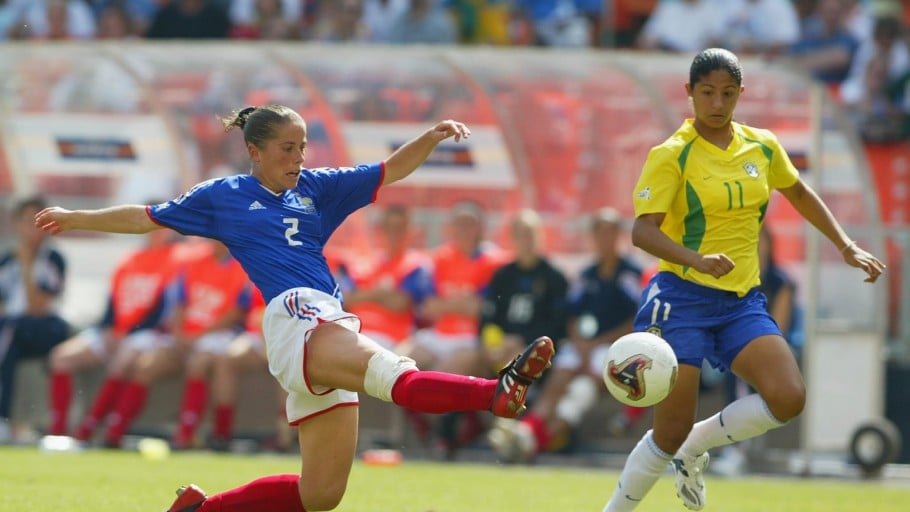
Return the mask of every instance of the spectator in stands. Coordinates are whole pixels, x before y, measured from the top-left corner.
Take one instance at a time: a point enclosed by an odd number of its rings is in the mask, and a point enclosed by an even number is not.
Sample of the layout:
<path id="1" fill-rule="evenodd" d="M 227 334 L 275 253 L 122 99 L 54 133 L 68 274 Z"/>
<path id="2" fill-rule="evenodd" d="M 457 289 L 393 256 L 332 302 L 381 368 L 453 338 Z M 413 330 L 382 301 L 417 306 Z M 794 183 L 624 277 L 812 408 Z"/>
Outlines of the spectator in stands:
<path id="1" fill-rule="evenodd" d="M 590 4 L 582 0 L 516 0 L 514 6 L 528 21 L 531 27 L 533 35 L 533 44 L 546 46 L 567 47 L 581 47 L 588 46 L 591 41 L 592 27 L 584 12 L 577 4 Z"/>
<path id="2" fill-rule="evenodd" d="M 716 4 L 711 0 L 660 0 L 641 32 L 638 42 L 638 48 L 650 50 L 658 49 L 677 52 L 689 52 L 698 51 L 711 46 L 722 38 L 727 21 L 728 9 L 718 9 Z"/>
<path id="3" fill-rule="evenodd" d="M 157 12 L 151 23 L 146 36 L 152 39 L 215 39 L 228 37 L 230 30 L 230 21 L 226 9 L 213 0 L 172 0 Z"/>
<path id="4" fill-rule="evenodd" d="M 505 45 L 510 43 L 509 27 L 510 11 L 510 2 L 505 0 L 446 0 L 446 5 L 453 17 L 459 36 L 459 42 L 470 44 L 490 44 Z"/>
<path id="5" fill-rule="evenodd" d="M 844 8 L 844 0 L 818 0 L 816 8 L 804 21 L 800 38 L 790 48 L 788 57 L 797 68 L 805 70 L 815 78 L 827 84 L 838 84 L 845 80 L 859 43 L 846 28 L 846 12 Z"/>
<path id="6" fill-rule="evenodd" d="M 226 351 L 215 358 L 212 369 L 211 382 L 213 405 L 213 417 L 211 434 L 208 441 L 208 446 L 215 451 L 228 451 L 235 434 L 234 427 L 239 381 L 241 375 L 257 371 L 267 374 L 269 369 L 262 332 L 262 318 L 266 305 L 259 289 L 253 288 L 250 308 L 245 318 L 244 331 L 231 341 Z M 285 404 L 288 394 L 274 381 L 277 411 L 275 438 L 273 442 L 274 448 L 285 452 L 294 442 L 294 433 L 288 423 Z"/>
<path id="7" fill-rule="evenodd" d="M 364 42 L 370 39 L 369 27 L 363 22 L 363 0 L 339 0 L 322 4 L 317 19 L 312 38 L 324 42 Z"/>
<path id="8" fill-rule="evenodd" d="M 412 342 L 402 346 L 400 352 L 416 361 L 419 366 L 440 371 L 469 375 L 488 372 L 482 365 L 479 337 L 479 324 L 484 293 L 494 272 L 508 260 L 501 249 L 485 239 L 485 215 L 480 205 L 471 201 L 462 201 L 453 206 L 450 212 L 450 239 L 432 252 L 432 285 L 430 293 L 423 302 L 420 309 L 421 320 L 426 326 L 416 333 Z M 449 414 L 439 419 L 439 438 L 432 440 L 423 437 L 424 442 L 432 442 L 445 458 L 454 458 L 457 450 L 482 432 L 483 428 L 474 414 L 459 415 Z M 418 435 L 429 434 L 421 416 L 410 415 L 410 419 Z"/>
<path id="9" fill-rule="evenodd" d="M 603 32 L 601 40 L 609 46 L 621 48 L 629 48 L 635 46 L 643 27 L 656 7 L 658 0 L 613 0 L 612 7 L 607 14 L 607 22 L 600 28 Z"/>
<path id="10" fill-rule="evenodd" d="M 19 36 L 19 30 L 18 26 L 22 23 L 22 17 L 27 5 L 27 0 L 0 0 L 0 41 Z"/>
<path id="11" fill-rule="evenodd" d="M 162 377 L 174 373 L 182 363 L 185 369 L 185 384 L 173 444 L 176 449 L 192 448 L 196 445 L 195 434 L 208 402 L 209 378 L 218 359 L 226 355 L 231 344 L 238 334 L 251 307 L 252 286 L 243 270 L 221 242 L 209 241 L 213 251 L 210 256 L 190 262 L 181 270 L 177 284 L 177 307 L 172 320 L 174 344 L 161 347 L 150 354 L 147 360 L 139 362 L 133 376 L 133 383 L 139 383 L 146 388 Z M 139 403 L 122 404 L 135 416 L 141 406 L 142 396 Z M 122 415 L 120 429 L 125 431 L 129 423 L 129 417 Z"/>
<path id="12" fill-rule="evenodd" d="M 409 0 L 364 0 L 362 21 L 367 28 L 371 41 L 376 42 L 385 42 L 389 41 L 389 33 L 393 24 L 409 7 Z"/>
<path id="13" fill-rule="evenodd" d="M 169 296 L 166 307 L 172 308 L 166 320 L 166 329 L 151 332 L 140 342 L 117 354 L 127 360 L 122 377 L 123 387 L 108 416 L 97 420 L 106 420 L 104 439 L 104 447 L 120 448 L 123 437 L 144 407 L 151 385 L 177 373 L 186 365 L 188 378 L 177 436 L 177 448 L 188 448 L 190 440 L 180 438 L 183 424 L 195 425 L 198 419 L 196 408 L 201 400 L 203 407 L 207 389 L 200 376 L 207 370 L 207 353 L 222 351 L 238 332 L 234 328 L 241 324 L 243 312 L 249 305 L 249 284 L 245 274 L 223 248 L 212 247 L 213 242 L 202 242 L 198 247 L 187 259 L 178 261 L 177 277 L 167 292 Z M 81 434 L 79 440 L 87 440 Z M 193 361 L 192 355 L 199 355 Z"/>
<path id="14" fill-rule="evenodd" d="M 77 439 L 87 442 L 97 424 L 111 411 L 126 385 L 125 376 L 139 349 L 157 337 L 157 331 L 164 328 L 166 310 L 164 294 L 176 274 L 179 249 L 173 232 L 149 232 L 144 246 L 124 258 L 112 275 L 110 292 L 104 317 L 97 326 L 85 329 L 56 347 L 50 354 L 50 424 L 48 430 L 49 435 L 64 435 L 68 433 L 69 414 L 73 393 L 73 375 L 104 366 L 107 373 L 87 413 L 74 434 Z"/>
<path id="15" fill-rule="evenodd" d="M 621 252 L 619 243 L 623 228 L 621 216 L 613 208 L 604 208 L 591 217 L 590 231 L 595 253 L 595 261 L 583 271 L 570 292 L 568 304 L 568 337 L 562 344 L 554 361 L 554 366 L 531 410 L 518 420 L 498 419 L 489 435 L 492 446 L 503 460 L 511 462 L 531 462 L 538 453 L 561 449 L 568 443 L 570 434 L 596 402 L 602 386 L 602 371 L 609 346 L 614 340 L 631 331 L 640 296 L 641 268 Z M 628 409 L 621 413 L 640 417 L 640 409 Z"/>
<path id="16" fill-rule="evenodd" d="M 777 57 L 798 40 L 800 35 L 799 19 L 795 8 L 790 0 L 734 0 L 722 6 L 726 21 L 721 38 L 726 47 L 742 54 L 750 54 Z"/>
<path id="17" fill-rule="evenodd" d="M 872 40 L 863 43 L 856 54 L 847 78 L 840 88 L 841 98 L 858 128 L 865 138 L 879 141 L 892 140 L 902 137 L 906 128 L 905 123 L 910 108 L 902 98 L 902 93 L 897 86 L 910 71 L 910 48 L 902 33 L 903 29 L 900 19 L 893 17 L 884 17 L 876 20 Z"/>
<path id="18" fill-rule="evenodd" d="M 98 16 L 98 31 L 96 37 L 99 39 L 110 39 L 114 40 L 119 39 L 133 38 L 139 35 L 134 22 L 126 8 L 120 4 L 115 3 L 111 3 L 104 8 Z"/>
<path id="19" fill-rule="evenodd" d="M 416 327 L 416 310 L 428 293 L 431 285 L 428 258 L 420 251 L 408 248 L 411 241 L 410 214 L 407 208 L 401 205 L 391 205 L 384 208 L 378 223 L 379 238 L 376 247 L 378 254 L 374 260 L 366 264 L 357 263 L 345 265 L 346 278 L 339 279 L 344 293 L 346 309 L 360 318 L 362 322 L 362 331 L 388 349 L 393 350 L 412 337 Z"/>
<path id="20" fill-rule="evenodd" d="M 295 25 L 299 23 L 303 15 L 302 2 L 298 0 L 230 0 L 229 14 L 232 24 L 239 26 L 255 25 L 265 15 L 278 15 L 291 25 Z"/>
<path id="21" fill-rule="evenodd" d="M 518 212 L 511 224 L 511 235 L 516 259 L 495 270 L 485 294 L 481 318 L 481 341 L 483 345 L 483 362 L 490 370 L 495 371 L 502 367 L 515 352 L 522 350 L 544 333 L 561 340 L 565 334 L 567 320 L 566 301 L 568 283 L 563 273 L 554 266 L 542 252 L 543 223 L 535 210 L 523 209 Z"/>
<path id="22" fill-rule="evenodd" d="M 47 238 L 46 234 L 35 227 L 32 220 L 35 214 L 45 208 L 44 199 L 37 195 L 16 200 L 11 212 L 13 227 L 16 239 L 14 247 L 0 255 L 0 445 L 15 439 L 9 422 L 12 410 L 17 364 L 25 358 L 45 358 L 51 350 L 68 336 L 69 326 L 59 313 L 58 308 L 66 277 L 66 263 L 64 257 Z"/>
<path id="23" fill-rule="evenodd" d="M 877 11 L 888 11 L 889 9 L 886 5 L 890 0 L 879 1 L 849 0 L 844 0 L 843 8 L 845 15 L 847 29 L 856 40 L 862 43 L 872 38 L 877 15 Z M 897 9 L 902 8 L 898 4 Z M 897 1 L 892 2 L 897 5 Z"/>
<path id="24" fill-rule="evenodd" d="M 302 18 L 300 2 L 289 0 L 235 0 L 231 3 L 230 16 L 232 24 L 230 37 L 242 39 L 265 39 L 278 40 L 299 38 L 300 23 Z"/>
<path id="25" fill-rule="evenodd" d="M 387 42 L 395 44 L 453 44 L 457 42 L 457 34 L 453 20 L 443 5 L 435 0 L 410 0 L 408 8 L 399 14 L 392 22 L 388 34 Z"/>
<path id="26" fill-rule="evenodd" d="M 135 28 L 134 35 L 140 35 L 145 34 L 147 27 L 152 19 L 161 7 L 171 0 L 82 0 L 90 6 L 96 19 L 100 20 L 107 9 L 113 7 L 123 10 L 130 21 L 129 25 Z"/>
<path id="27" fill-rule="evenodd" d="M 24 12 L 21 25 L 17 26 L 16 33 L 18 38 L 50 40 L 88 39 L 94 38 L 96 30 L 96 23 L 94 15 L 90 7 L 81 0 L 37 0 L 30 3 L 28 9 Z"/>

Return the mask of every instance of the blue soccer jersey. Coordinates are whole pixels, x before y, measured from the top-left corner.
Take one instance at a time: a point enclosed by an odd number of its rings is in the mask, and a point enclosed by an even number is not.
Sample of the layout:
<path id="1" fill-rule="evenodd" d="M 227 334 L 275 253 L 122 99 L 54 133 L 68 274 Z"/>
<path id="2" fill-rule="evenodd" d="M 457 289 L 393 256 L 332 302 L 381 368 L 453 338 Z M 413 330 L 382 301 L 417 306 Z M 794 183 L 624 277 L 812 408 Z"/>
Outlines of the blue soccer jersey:
<path id="1" fill-rule="evenodd" d="M 204 181 L 172 201 L 148 207 L 148 215 L 157 223 L 187 235 L 196 235 L 215 239 L 224 243 L 268 301 L 288 289 L 300 287 L 313 288 L 341 299 L 341 295 L 323 254 L 324 246 L 331 235 L 349 214 L 374 201 L 384 173 L 384 163 L 348 168 L 304 169 L 299 178 L 297 187 L 278 194 L 266 188 L 253 175 L 240 175 Z"/>

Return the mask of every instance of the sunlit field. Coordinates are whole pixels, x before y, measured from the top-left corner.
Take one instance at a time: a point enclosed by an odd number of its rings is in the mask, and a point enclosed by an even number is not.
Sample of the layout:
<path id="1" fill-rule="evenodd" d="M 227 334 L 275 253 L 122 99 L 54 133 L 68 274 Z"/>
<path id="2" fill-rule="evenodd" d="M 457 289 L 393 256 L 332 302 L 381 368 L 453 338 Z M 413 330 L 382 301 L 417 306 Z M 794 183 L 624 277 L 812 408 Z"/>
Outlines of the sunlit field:
<path id="1" fill-rule="evenodd" d="M 173 454 L 163 460 L 147 460 L 133 452 L 93 451 L 78 453 L 43 453 L 34 448 L 0 448 L 0 512 L 97 512 L 164 511 L 171 503 L 175 487 L 192 481 L 212 493 L 244 483 L 261 475 L 297 471 L 297 459 L 291 456 L 251 456 L 192 453 Z M 450 512 L 600 511 L 619 474 L 611 470 L 432 463 L 406 461 L 398 466 L 371 466 L 359 463 L 354 467 L 347 495 L 338 510 L 350 512 Z M 708 477 L 708 510 L 743 512 L 890 512 L 907 509 L 910 503 L 910 485 L 839 480 L 774 479 L 762 477 L 724 479 Z M 657 485 L 638 511 L 685 511 L 675 495 L 672 479 L 665 477 Z"/>

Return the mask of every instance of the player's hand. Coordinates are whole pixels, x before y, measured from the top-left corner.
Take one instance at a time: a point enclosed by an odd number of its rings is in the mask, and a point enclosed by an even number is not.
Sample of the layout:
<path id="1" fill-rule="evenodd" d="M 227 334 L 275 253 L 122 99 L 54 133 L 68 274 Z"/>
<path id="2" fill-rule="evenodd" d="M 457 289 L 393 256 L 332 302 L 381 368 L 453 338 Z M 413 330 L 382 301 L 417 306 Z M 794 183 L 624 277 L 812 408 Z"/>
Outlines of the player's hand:
<path id="1" fill-rule="evenodd" d="M 454 136 L 455 142 L 459 142 L 461 139 L 469 137 L 471 133 L 467 126 L 463 123 L 451 120 L 446 120 L 437 124 L 430 132 L 433 138 L 438 142 Z"/>
<path id="2" fill-rule="evenodd" d="M 843 255 L 845 262 L 854 267 L 862 269 L 869 276 L 863 281 L 871 283 L 874 283 L 883 272 L 886 267 L 883 263 L 870 253 L 859 247 L 856 243 L 852 243 L 844 250 Z"/>
<path id="3" fill-rule="evenodd" d="M 58 207 L 50 207 L 44 209 L 36 214 L 35 219 L 35 224 L 37 228 L 54 235 L 67 230 L 73 229 L 71 218 L 73 214 L 73 211 Z"/>
<path id="4" fill-rule="evenodd" d="M 693 267 L 698 271 L 705 274 L 711 275 L 717 279 L 731 272 L 735 266 L 734 261 L 724 254 L 713 254 L 701 255 L 697 263 Z"/>

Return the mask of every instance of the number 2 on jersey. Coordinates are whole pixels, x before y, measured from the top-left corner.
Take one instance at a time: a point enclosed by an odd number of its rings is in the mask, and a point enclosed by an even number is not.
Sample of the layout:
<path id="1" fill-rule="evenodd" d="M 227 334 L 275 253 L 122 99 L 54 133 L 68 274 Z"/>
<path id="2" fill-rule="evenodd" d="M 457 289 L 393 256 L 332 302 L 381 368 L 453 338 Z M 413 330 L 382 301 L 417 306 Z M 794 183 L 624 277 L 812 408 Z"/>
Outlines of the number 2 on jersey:
<path id="1" fill-rule="evenodd" d="M 294 240 L 292 237 L 299 232 L 298 224 L 299 220 L 296 218 L 283 218 L 282 221 L 284 224 L 288 224 L 289 226 L 285 231 L 285 236 L 290 246 L 298 246 L 304 243 L 298 240 Z"/>

